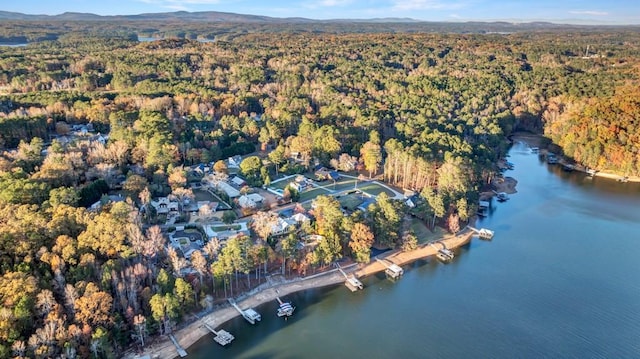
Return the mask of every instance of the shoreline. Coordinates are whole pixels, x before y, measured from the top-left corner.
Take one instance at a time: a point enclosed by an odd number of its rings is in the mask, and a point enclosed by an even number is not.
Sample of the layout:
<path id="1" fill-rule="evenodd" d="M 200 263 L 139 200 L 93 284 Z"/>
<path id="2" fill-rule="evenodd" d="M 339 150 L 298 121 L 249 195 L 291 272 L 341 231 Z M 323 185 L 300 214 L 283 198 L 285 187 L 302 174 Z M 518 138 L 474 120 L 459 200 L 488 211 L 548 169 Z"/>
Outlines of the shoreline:
<path id="1" fill-rule="evenodd" d="M 524 132 L 515 132 L 510 136 L 513 141 L 519 140 L 525 143 L 531 147 L 539 147 L 544 136 L 536 134 Z M 591 177 L 598 177 L 615 180 L 619 182 L 628 182 L 640 183 L 640 176 L 626 176 L 614 173 L 599 171 L 597 170 Z M 580 172 L 589 175 L 588 168 L 581 164 L 577 163 L 575 166 L 574 171 Z M 566 164 L 566 156 L 559 156 L 559 164 L 564 165 Z M 545 154 L 550 151 L 546 148 L 540 148 L 540 153 Z M 625 179 L 625 181 L 620 180 Z"/>
<path id="2" fill-rule="evenodd" d="M 328 286 L 344 282 L 344 278 L 336 268 L 328 271 L 312 275 L 304 278 L 300 277 L 277 284 L 265 283 L 242 295 L 237 301 L 238 305 L 243 308 L 256 307 L 270 301 L 275 301 L 277 296 L 284 296 L 296 292 Z M 399 248 L 378 256 L 382 259 L 387 259 L 398 265 L 406 265 L 418 260 L 433 256 L 438 252 L 431 243 L 440 243 L 449 249 L 455 249 L 470 242 L 474 233 L 466 227 L 455 235 L 448 234 L 436 240 L 421 244 L 417 249 L 407 252 L 402 252 Z M 173 333 L 182 348 L 187 349 L 203 337 L 212 334 L 204 326 L 202 321 L 215 328 L 240 315 L 232 306 L 213 310 L 200 319 L 189 324 Z M 172 359 L 178 357 L 176 348 L 167 336 L 161 336 L 145 348 L 143 353 L 136 353 L 131 350 L 124 353 L 123 358 L 135 359 L 147 356 L 151 358 L 166 359 Z M 353 264 L 342 269 L 347 273 L 352 273 L 359 278 L 375 274 L 384 271 L 386 267 L 377 261 L 373 260 L 364 265 Z"/>

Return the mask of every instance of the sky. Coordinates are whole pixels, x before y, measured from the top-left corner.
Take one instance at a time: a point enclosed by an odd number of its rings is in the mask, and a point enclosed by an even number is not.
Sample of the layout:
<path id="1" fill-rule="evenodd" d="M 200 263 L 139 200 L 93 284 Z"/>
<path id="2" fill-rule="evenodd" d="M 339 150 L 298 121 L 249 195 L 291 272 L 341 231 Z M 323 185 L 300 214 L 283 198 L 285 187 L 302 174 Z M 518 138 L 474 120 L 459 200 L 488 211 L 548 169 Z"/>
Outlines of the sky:
<path id="1" fill-rule="evenodd" d="M 18 1 L 2 0 L 0 4 L 0 10 L 19 12 L 30 14 L 59 14 L 65 12 L 86 12 L 104 15 L 119 15 L 175 11 L 218 11 L 277 17 L 302 17 L 315 19 L 374 18 L 393 17 L 410 18 L 429 21 L 465 21 L 480 20 L 487 21 L 500 20 L 517 22 L 522 21 L 548 21 L 569 23 L 620 24 L 640 24 L 640 0 L 63 0 L 22 0 Z"/>

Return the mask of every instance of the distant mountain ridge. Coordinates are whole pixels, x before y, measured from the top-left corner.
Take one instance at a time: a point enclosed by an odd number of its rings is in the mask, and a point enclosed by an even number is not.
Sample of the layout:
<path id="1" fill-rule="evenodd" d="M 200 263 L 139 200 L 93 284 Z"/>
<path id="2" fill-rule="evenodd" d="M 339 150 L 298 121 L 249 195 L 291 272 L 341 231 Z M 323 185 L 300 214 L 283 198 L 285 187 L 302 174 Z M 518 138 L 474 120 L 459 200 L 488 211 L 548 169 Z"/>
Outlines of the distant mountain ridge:
<path id="1" fill-rule="evenodd" d="M 538 28 L 562 26 L 566 24 L 542 21 L 527 21 L 523 22 L 513 21 L 461 21 L 457 22 L 439 21 L 426 21 L 409 18 L 398 18 L 394 17 L 362 19 L 330 19 L 322 20 L 298 17 L 281 18 L 265 16 L 213 11 L 192 12 L 182 11 L 154 13 L 146 13 L 131 15 L 98 15 L 90 13 L 68 12 L 56 15 L 28 14 L 4 11 L 0 11 L 0 20 L 29 21 L 145 21 L 168 21 L 201 22 L 240 23 L 303 23 L 314 23 L 318 24 L 327 23 L 405 23 L 409 24 L 432 23 L 448 23 L 453 24 L 457 23 L 476 24 L 497 24 L 505 26 L 511 26 L 528 25 Z"/>
<path id="2" fill-rule="evenodd" d="M 90 13 L 67 12 L 56 15 L 46 15 L 28 14 L 4 11 L 0 11 L 0 20 L 41 21 L 45 20 L 56 21 L 111 21 L 115 20 L 144 21 L 176 21 L 199 22 L 205 21 L 210 22 L 270 23 L 279 23 L 286 22 L 290 23 L 327 22 L 420 22 L 419 20 L 404 18 L 351 19 L 317 20 L 299 17 L 285 18 L 278 18 L 266 16 L 242 14 L 212 11 L 194 12 L 180 11 L 156 13 L 146 13 L 131 15 L 98 15 Z"/>

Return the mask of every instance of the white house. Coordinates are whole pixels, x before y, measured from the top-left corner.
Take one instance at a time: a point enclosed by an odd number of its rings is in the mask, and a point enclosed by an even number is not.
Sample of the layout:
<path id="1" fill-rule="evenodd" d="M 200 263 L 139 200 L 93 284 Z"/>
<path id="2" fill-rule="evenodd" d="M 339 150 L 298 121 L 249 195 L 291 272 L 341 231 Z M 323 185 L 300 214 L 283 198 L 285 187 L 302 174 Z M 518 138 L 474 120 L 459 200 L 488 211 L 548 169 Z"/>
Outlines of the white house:
<path id="1" fill-rule="evenodd" d="M 302 213 L 297 213 L 289 218 L 297 223 L 301 223 L 310 221 L 310 218 L 304 214 Z"/>
<path id="2" fill-rule="evenodd" d="M 253 193 L 251 194 L 244 195 L 238 198 L 238 204 L 243 208 L 254 208 L 259 206 L 263 204 L 265 198 L 258 194 L 254 193 Z"/>
<path id="3" fill-rule="evenodd" d="M 167 214 L 170 212 L 179 212 L 179 205 L 177 201 L 173 201 L 166 197 L 161 197 L 156 200 L 152 200 L 150 203 L 155 209 L 158 214 Z"/>
<path id="4" fill-rule="evenodd" d="M 294 220 L 290 219 L 286 219 L 278 218 L 278 219 L 277 223 L 273 225 L 271 231 L 271 235 L 277 236 L 279 235 L 283 235 L 289 233 L 294 227 L 296 223 Z"/>

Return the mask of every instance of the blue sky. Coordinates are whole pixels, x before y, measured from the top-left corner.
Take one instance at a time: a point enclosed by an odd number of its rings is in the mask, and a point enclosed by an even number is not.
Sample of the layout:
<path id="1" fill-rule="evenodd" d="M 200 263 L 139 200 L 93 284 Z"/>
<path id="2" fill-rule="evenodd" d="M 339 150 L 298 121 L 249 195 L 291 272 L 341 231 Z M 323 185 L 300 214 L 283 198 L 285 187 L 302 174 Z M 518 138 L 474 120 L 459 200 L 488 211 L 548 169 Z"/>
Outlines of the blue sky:
<path id="1" fill-rule="evenodd" d="M 220 11 L 280 17 L 304 17 L 316 19 L 349 18 L 406 17 L 422 20 L 435 21 L 503 20 L 512 21 L 526 21 L 543 20 L 560 22 L 583 23 L 640 24 L 640 0 L 634 0 L 274 0 L 82 0 L 19 0 L 0 3 L 0 10 L 21 12 L 32 14 L 57 14 L 68 11 L 89 12 L 103 15 L 130 14 L 183 10 L 190 11 Z"/>

